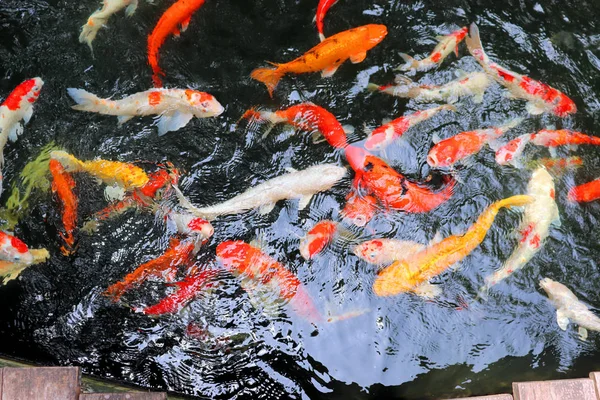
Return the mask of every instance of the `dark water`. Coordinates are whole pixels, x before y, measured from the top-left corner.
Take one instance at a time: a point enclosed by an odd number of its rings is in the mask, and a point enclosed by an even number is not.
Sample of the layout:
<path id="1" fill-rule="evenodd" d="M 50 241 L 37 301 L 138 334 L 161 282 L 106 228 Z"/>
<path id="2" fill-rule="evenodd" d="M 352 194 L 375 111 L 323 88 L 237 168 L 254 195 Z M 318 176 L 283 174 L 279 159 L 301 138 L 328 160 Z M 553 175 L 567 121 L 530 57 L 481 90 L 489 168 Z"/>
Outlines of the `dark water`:
<path id="1" fill-rule="evenodd" d="M 379 299 L 370 292 L 375 270 L 349 252 L 348 243 L 340 242 L 310 263 L 299 257 L 298 238 L 321 218 L 337 218 L 350 184 L 349 178 L 313 199 L 308 210 L 298 211 L 297 201 L 282 202 L 266 217 L 253 212 L 216 220 L 214 236 L 197 258 L 208 262 L 222 240 L 261 238 L 265 251 L 289 267 L 306 285 L 320 310 L 336 313 L 367 308 L 371 311 L 357 318 L 314 329 L 293 314 L 268 315 L 253 306 L 235 278 L 223 273 L 221 286 L 203 294 L 180 314 L 154 319 L 134 313 L 127 306 L 110 304 L 101 294 L 106 287 L 167 248 L 168 231 L 150 215 L 129 212 L 105 224 L 95 235 L 80 234 L 78 252 L 67 258 L 58 251 L 59 207 L 48 190 L 34 190 L 14 232 L 32 247 L 47 247 L 53 256 L 48 263 L 32 267 L 0 290 L 0 353 L 41 363 L 82 366 L 85 372 L 98 376 L 205 398 L 393 398 L 420 399 L 507 391 L 512 380 L 582 377 L 600 366 L 598 333 L 582 343 L 571 326 L 565 333 L 555 323 L 555 311 L 537 285 L 543 275 L 564 283 L 591 306 L 600 307 L 599 234 L 600 204 L 572 205 L 565 200 L 568 188 L 600 176 L 598 149 L 581 147 L 574 153 L 584 158 L 585 167 L 555 177 L 562 227 L 552 229 L 545 246 L 521 272 L 495 287 L 487 303 L 475 303 L 476 288 L 511 254 L 517 239 L 511 234 L 519 222 L 519 212 L 503 211 L 480 247 L 464 260 L 460 269 L 439 276 L 444 295 L 433 303 L 411 295 Z M 46 82 L 32 120 L 17 143 L 6 147 L 5 189 L 16 182 L 19 172 L 50 140 L 82 159 L 101 158 L 133 162 L 145 167 L 168 160 L 185 171 L 181 186 L 197 205 L 208 205 L 231 197 L 252 185 L 284 173 L 286 167 L 302 168 L 319 163 L 345 163 L 341 154 L 324 143 L 313 144 L 308 135 L 279 127 L 267 139 L 235 122 L 253 104 L 277 108 L 308 100 L 331 110 L 342 123 L 357 127 L 351 141 L 364 140 L 363 126 L 378 127 L 382 119 L 402 115 L 426 106 L 363 91 L 369 79 L 382 84 L 391 81 L 402 52 L 425 56 L 435 44 L 434 37 L 477 21 L 487 53 L 504 66 L 555 86 L 573 98 L 580 111 L 572 117 L 535 116 L 507 134 L 509 138 L 547 126 L 566 127 L 597 135 L 600 122 L 600 3 L 593 1 L 339 1 L 325 18 L 326 35 L 371 22 L 387 24 L 390 35 L 359 65 L 344 64 L 332 79 L 324 80 L 316 74 L 283 78 L 272 101 L 263 86 L 248 78 L 251 70 L 267 61 L 288 61 L 318 43 L 312 20 L 317 1 L 252 0 L 206 1 L 180 39 L 168 39 L 160 52 L 166 87 L 190 87 L 211 92 L 227 109 L 219 118 L 193 121 L 181 130 L 159 138 L 150 118 L 136 118 L 119 128 L 115 118 L 73 111 L 65 89 L 77 86 L 106 97 L 120 97 L 150 88 L 150 70 L 146 63 L 146 37 L 170 2 L 141 3 L 133 17 L 127 19 L 122 12 L 111 18 L 94 43 L 95 59 L 78 40 L 80 27 L 97 7 L 97 1 L 0 0 L 0 97 L 26 78 L 40 75 Z M 451 200 L 429 214 L 380 213 L 364 230 L 353 230 L 361 238 L 385 236 L 428 243 L 439 230 L 443 236 L 463 232 L 491 201 L 524 192 L 531 171 L 496 166 L 491 149 L 486 149 L 458 172 L 462 182 Z M 498 124 L 524 113 L 524 103 L 507 99 L 495 84 L 479 106 L 466 99 L 455 114 L 443 113 L 417 127 L 386 151 L 389 163 L 408 176 L 421 180 L 430 173 L 425 159 L 434 133 L 443 138 L 465 130 Z M 440 69 L 422 75 L 422 83 L 441 83 L 454 78 L 456 70 L 475 71 L 479 67 L 462 46 L 459 60 L 451 55 Z M 89 178 L 79 176 L 80 219 L 106 205 L 101 190 Z M 150 282 L 125 296 L 129 305 L 153 304 L 168 290 L 162 282 Z M 202 339 L 184 335 L 190 321 L 208 330 Z M 530 157 L 548 156 L 547 150 L 528 148 Z M 470 308 L 458 310 L 464 299 Z"/>

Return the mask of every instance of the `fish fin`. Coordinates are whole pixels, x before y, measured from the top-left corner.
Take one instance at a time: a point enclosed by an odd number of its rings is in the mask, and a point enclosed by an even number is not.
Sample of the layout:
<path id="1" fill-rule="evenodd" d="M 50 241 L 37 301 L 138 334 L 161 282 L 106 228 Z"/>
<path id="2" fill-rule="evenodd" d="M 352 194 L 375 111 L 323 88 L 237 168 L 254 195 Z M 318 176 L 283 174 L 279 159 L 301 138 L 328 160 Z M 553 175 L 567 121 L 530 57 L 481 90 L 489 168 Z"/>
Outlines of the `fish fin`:
<path id="1" fill-rule="evenodd" d="M 318 35 L 321 42 L 325 40 L 326 38 L 324 34 L 320 33 L 318 34 L 320 35 Z"/>
<path id="2" fill-rule="evenodd" d="M 350 56 L 350 61 L 354 64 L 359 63 L 365 60 L 367 53 L 366 51 L 362 51 L 362 52 L 357 53 Z"/>
<path id="3" fill-rule="evenodd" d="M 417 63 L 417 60 L 405 53 L 399 53 L 400 56 L 405 62 L 406 63 L 396 68 L 396 70 L 403 71 L 408 71 L 414 68 L 413 66 Z"/>
<path id="4" fill-rule="evenodd" d="M 382 120 L 382 125 L 386 125 L 390 123 L 393 120 L 390 118 L 385 118 L 383 119 Z"/>
<path id="5" fill-rule="evenodd" d="M 119 116 L 117 117 L 118 121 L 118 125 L 120 126 L 134 117 L 133 115 L 122 115 L 124 116 Z"/>
<path id="6" fill-rule="evenodd" d="M 552 220 L 551 225 L 553 225 L 558 228 L 562 226 L 562 224 L 559 212 L 557 210 L 555 218 Z"/>
<path id="7" fill-rule="evenodd" d="M 172 34 L 174 37 L 179 38 L 180 36 L 180 32 L 179 27 L 178 29 L 177 27 L 173 29 Z"/>
<path id="8" fill-rule="evenodd" d="M 86 111 L 97 112 L 98 108 L 97 104 L 99 104 L 101 99 L 97 96 L 82 89 L 72 88 L 68 88 L 67 91 L 69 95 L 77 104 L 71 107 L 72 109 L 82 111 Z"/>
<path id="9" fill-rule="evenodd" d="M 277 203 L 272 202 L 270 203 L 265 204 L 261 206 L 260 206 L 258 210 L 259 214 L 264 215 L 269 214 L 274 208 L 276 204 Z"/>
<path id="10" fill-rule="evenodd" d="M 333 76 L 339 67 L 340 66 L 339 64 L 337 65 L 330 66 L 322 70 L 321 75 L 324 78 L 328 78 Z"/>
<path id="11" fill-rule="evenodd" d="M 164 114 L 159 117 L 157 125 L 158 127 L 158 135 L 162 136 L 171 131 L 176 131 L 186 125 L 193 118 L 193 114 L 189 113 L 185 113 L 178 111 L 168 114 Z"/>
<path id="12" fill-rule="evenodd" d="M 312 195 L 305 195 L 307 196 L 302 196 L 299 201 L 299 210 L 303 210 L 309 203 L 312 197 Z"/>
<path id="13" fill-rule="evenodd" d="M 9 132 L 8 137 L 12 142 L 15 142 L 18 138 L 19 135 L 23 133 L 23 126 L 19 123 L 15 123 L 11 128 Z"/>
<path id="14" fill-rule="evenodd" d="M 436 35 L 435 38 L 436 41 L 441 42 L 444 40 L 445 40 L 446 36 L 442 35 Z"/>
<path id="15" fill-rule="evenodd" d="M 279 68 L 257 68 L 250 73 L 252 78 L 261 82 L 266 85 L 268 91 L 271 98 L 273 97 L 273 93 L 279 81 L 283 77 L 284 73 L 280 72 Z"/>
<path id="16" fill-rule="evenodd" d="M 312 140 L 313 144 L 318 144 L 323 142 L 327 140 L 323 137 L 323 135 L 318 131 L 316 131 L 312 133 Z"/>
<path id="17" fill-rule="evenodd" d="M 466 77 L 469 74 L 464 69 L 460 68 L 456 70 L 455 69 L 454 74 L 458 79 Z"/>
<path id="18" fill-rule="evenodd" d="M 556 158 L 557 156 L 557 149 L 554 147 L 549 147 L 548 149 L 550 154 L 552 158 Z"/>
<path id="19" fill-rule="evenodd" d="M 178 186 L 175 182 L 172 186 L 172 187 L 181 206 L 187 209 L 195 215 L 199 217 L 206 218 L 203 214 L 198 211 L 199 209 L 192 204 L 185 196 L 181 191 Z"/>
<path id="20" fill-rule="evenodd" d="M 525 118 L 521 117 L 517 117 L 509 121 L 502 126 L 501 129 L 505 131 L 515 128 L 523 122 Z"/>
<path id="21" fill-rule="evenodd" d="M 28 107 L 23 116 L 24 124 L 27 124 L 30 120 L 33 114 L 33 107 L 29 106 L 31 107 Z"/>
<path id="22" fill-rule="evenodd" d="M 545 110 L 543 107 L 532 102 L 528 102 L 526 105 L 526 109 L 528 113 L 533 115 L 537 115 L 541 114 L 545 112 Z"/>
<path id="23" fill-rule="evenodd" d="M 442 140 L 437 133 L 434 133 L 432 136 L 432 142 L 435 144 L 439 143 Z"/>
<path id="24" fill-rule="evenodd" d="M 408 77 L 404 75 L 398 74 L 400 75 L 396 75 L 394 79 L 394 82 L 399 85 L 413 85 L 414 83 L 414 81 Z"/>
<path id="25" fill-rule="evenodd" d="M 561 308 L 558 308 L 556 312 L 557 322 L 559 326 L 562 330 L 566 330 L 568 326 L 569 322 L 569 318 L 565 315 L 565 311 Z"/>
<path id="26" fill-rule="evenodd" d="M 487 143 L 490 148 L 495 152 L 499 150 L 503 145 L 504 144 L 495 139 L 494 139 L 492 140 L 491 140 Z"/>
<path id="27" fill-rule="evenodd" d="M 380 86 L 376 84 L 372 83 L 368 83 L 366 89 L 371 92 L 379 91 Z"/>
<path id="28" fill-rule="evenodd" d="M 190 16 L 186 18 L 186 19 L 182 21 L 181 26 L 181 32 L 185 32 L 187 29 L 190 23 L 191 18 L 191 14 Z"/>
<path id="29" fill-rule="evenodd" d="M 482 91 L 481 93 L 474 94 L 472 98 L 474 103 L 479 104 L 483 102 L 484 94 Z"/>
<path id="30" fill-rule="evenodd" d="M 519 98 L 514 95 L 514 94 L 509 91 L 507 91 L 503 93 L 503 97 L 504 97 L 509 100 L 515 100 Z"/>
<path id="31" fill-rule="evenodd" d="M 458 48 L 458 44 L 457 44 L 454 49 L 454 53 L 457 58 L 459 57 Z"/>
<path id="32" fill-rule="evenodd" d="M 588 332 L 586 328 L 580 326 L 578 329 L 579 336 L 581 340 L 586 341 L 588 337 Z"/>
<path id="33" fill-rule="evenodd" d="M 428 282 L 424 282 L 411 290 L 416 294 L 416 295 L 427 298 L 432 298 L 436 297 L 440 295 L 442 291 L 439 287 Z"/>
<path id="34" fill-rule="evenodd" d="M 126 7 L 125 12 L 126 16 L 128 17 L 132 16 L 135 12 L 137 8 L 138 4 L 138 0 L 134 0 Z"/>

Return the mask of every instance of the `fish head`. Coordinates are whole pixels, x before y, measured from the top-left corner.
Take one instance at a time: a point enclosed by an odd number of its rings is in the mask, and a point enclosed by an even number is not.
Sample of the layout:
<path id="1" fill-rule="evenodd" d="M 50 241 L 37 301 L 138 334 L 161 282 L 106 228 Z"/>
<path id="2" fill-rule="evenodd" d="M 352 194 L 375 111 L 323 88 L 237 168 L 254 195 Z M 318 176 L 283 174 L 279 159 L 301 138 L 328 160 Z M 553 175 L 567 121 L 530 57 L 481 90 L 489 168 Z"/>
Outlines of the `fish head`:
<path id="1" fill-rule="evenodd" d="M 358 173 L 363 169 L 366 163 L 366 158 L 369 153 L 365 150 L 361 148 L 354 146 L 350 145 L 346 147 L 345 152 L 346 158 L 350 165 L 353 170 Z"/>
<path id="2" fill-rule="evenodd" d="M 567 96 L 561 93 L 554 99 L 553 113 L 560 117 L 564 117 L 568 115 L 577 111 L 577 108 L 574 102 Z"/>
<path id="3" fill-rule="evenodd" d="M 186 97 L 189 104 L 193 109 L 196 117 L 207 117 L 218 116 L 224 111 L 224 107 L 216 100 L 216 98 L 208 93 L 188 89 L 185 92 Z"/>
<path id="4" fill-rule="evenodd" d="M 7 235 L 6 239 L 1 246 L 0 251 L 4 259 L 11 262 L 29 265 L 33 263 L 33 257 L 29 250 L 27 245 L 19 239 L 13 236 Z"/>
<path id="5" fill-rule="evenodd" d="M 354 254 L 360 258 L 372 264 L 380 264 L 382 260 L 382 255 L 384 258 L 384 245 L 383 241 L 378 239 L 368 241 L 364 242 L 358 245 L 354 248 Z"/>
<path id="6" fill-rule="evenodd" d="M 495 158 L 497 163 L 501 165 L 505 165 L 514 162 L 515 159 L 519 157 L 528 141 L 522 137 L 518 137 L 500 148 L 496 151 Z"/>
<path id="7" fill-rule="evenodd" d="M 555 294 L 557 294 L 557 292 L 561 291 L 563 285 L 549 278 L 542 278 L 539 283 L 541 288 L 547 293 L 550 298 Z"/>
<path id="8" fill-rule="evenodd" d="M 191 218 L 187 224 L 187 229 L 188 227 L 190 233 L 197 236 L 203 240 L 210 238 L 214 233 L 214 229 L 210 222 L 202 218 L 196 217 Z"/>
<path id="9" fill-rule="evenodd" d="M 42 79 L 38 77 L 37 77 L 35 78 L 34 78 L 24 82 L 23 84 L 28 85 L 29 89 L 26 96 L 26 100 L 31 103 L 35 102 L 39 96 L 40 93 L 44 83 Z"/>
<path id="10" fill-rule="evenodd" d="M 371 46 L 372 47 L 376 45 L 382 41 L 386 36 L 388 32 L 386 26 L 381 24 L 370 24 L 366 25 L 368 41 Z"/>
<path id="11" fill-rule="evenodd" d="M 377 201 L 372 195 L 362 196 L 354 193 L 347 201 L 346 205 L 342 211 L 342 214 L 345 219 L 349 219 L 354 225 L 362 227 L 366 225 L 374 216 L 377 206 Z"/>

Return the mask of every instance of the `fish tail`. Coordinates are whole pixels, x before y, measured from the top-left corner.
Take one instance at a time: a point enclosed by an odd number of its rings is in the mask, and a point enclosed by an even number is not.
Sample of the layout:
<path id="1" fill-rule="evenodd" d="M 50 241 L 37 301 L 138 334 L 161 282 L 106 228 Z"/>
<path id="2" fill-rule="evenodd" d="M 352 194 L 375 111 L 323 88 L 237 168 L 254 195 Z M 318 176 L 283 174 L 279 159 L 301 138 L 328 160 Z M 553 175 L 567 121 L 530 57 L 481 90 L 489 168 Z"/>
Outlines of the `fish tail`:
<path id="1" fill-rule="evenodd" d="M 102 106 L 102 99 L 97 96 L 82 89 L 72 88 L 68 88 L 67 91 L 69 95 L 77 104 L 71 107 L 73 109 L 83 111 L 95 112 L 99 112 Z"/>
<path id="2" fill-rule="evenodd" d="M 396 68 L 396 70 L 403 71 L 408 71 L 412 69 L 416 69 L 418 66 L 418 61 L 409 55 L 405 53 L 399 53 L 400 56 L 405 62 L 406 63 Z"/>
<path id="3" fill-rule="evenodd" d="M 78 159 L 72 155 L 64 151 L 60 150 L 55 150 L 50 153 L 51 160 L 55 160 L 59 162 L 63 167 L 65 171 L 70 172 L 76 172 L 82 170 L 84 166 L 83 162 Z"/>
<path id="4" fill-rule="evenodd" d="M 320 31 L 318 35 L 321 42 L 325 40 L 326 39 L 325 35 L 321 32 Z"/>
<path id="5" fill-rule="evenodd" d="M 465 38 L 466 44 L 470 52 L 476 60 L 482 64 L 488 64 L 489 60 L 483 49 L 478 28 L 476 24 L 472 23 L 470 26 L 469 36 L 468 34 Z"/>
<path id="6" fill-rule="evenodd" d="M 496 202 L 493 206 L 496 209 L 507 207 L 523 206 L 532 203 L 534 200 L 534 198 L 528 195 L 516 195 Z"/>
<path id="7" fill-rule="evenodd" d="M 279 67 L 274 68 L 259 68 L 252 71 L 251 76 L 252 78 L 261 82 L 265 84 L 270 95 L 270 97 L 273 97 L 273 93 L 278 83 L 284 74 Z M 276 66 L 277 64 L 270 63 Z"/>

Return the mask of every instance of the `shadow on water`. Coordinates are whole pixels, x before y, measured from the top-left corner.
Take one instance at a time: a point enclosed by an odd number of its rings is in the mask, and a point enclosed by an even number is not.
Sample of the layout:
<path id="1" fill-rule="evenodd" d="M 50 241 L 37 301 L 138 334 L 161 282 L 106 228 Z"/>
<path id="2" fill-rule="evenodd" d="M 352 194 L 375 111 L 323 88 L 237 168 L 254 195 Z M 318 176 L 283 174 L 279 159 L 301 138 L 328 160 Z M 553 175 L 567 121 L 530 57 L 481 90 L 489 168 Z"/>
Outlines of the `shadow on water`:
<path id="1" fill-rule="evenodd" d="M 574 153 L 584 158 L 584 167 L 555 177 L 562 227 L 553 228 L 544 248 L 522 271 L 496 287 L 485 304 L 473 301 L 483 279 L 510 255 L 517 241 L 511 234 L 521 219 L 517 211 L 502 211 L 484 242 L 462 264 L 461 268 L 435 278 L 445 293 L 432 302 L 409 295 L 378 299 L 371 291 L 375 269 L 359 260 L 344 243 L 305 263 L 298 253 L 299 238 L 320 219 L 338 217 L 351 181 L 347 178 L 325 193 L 316 195 L 307 210 L 298 210 L 297 201 L 280 202 L 268 216 L 252 212 L 215 220 L 215 235 L 197 257 L 207 263 L 222 240 L 260 238 L 264 251 L 286 265 L 305 284 L 323 314 L 370 309 L 357 318 L 315 328 L 294 315 L 256 307 L 235 278 L 223 273 L 220 286 L 204 292 L 180 314 L 155 319 L 138 314 L 127 307 L 154 304 L 171 289 L 160 282 L 148 282 L 124 296 L 124 304 L 112 304 L 101 292 L 142 263 L 158 256 L 168 245 L 168 232 L 151 214 L 128 212 L 106 223 L 93 235 L 79 233 L 77 254 L 67 258 L 59 252 L 60 209 L 49 190 L 32 189 L 14 233 L 32 247 L 47 247 L 52 256 L 48 263 L 31 267 L 0 289 L 0 353 L 40 363 L 82 366 L 86 373 L 203 398 L 379 398 L 430 399 L 443 396 L 493 393 L 509 390 L 512 380 L 580 377 L 599 367 L 596 333 L 582 343 L 571 326 L 565 333 L 556 326 L 555 311 L 537 285 L 542 275 L 564 282 L 587 304 L 600 307 L 598 257 L 599 203 L 576 206 L 566 202 L 567 188 L 597 178 L 600 165 L 597 149 L 582 146 Z M 235 123 L 247 108 L 259 105 L 271 110 L 308 100 L 324 107 L 356 130 L 349 137 L 361 145 L 366 127 L 429 106 L 365 92 L 366 82 L 391 83 L 402 52 L 425 57 L 435 44 L 435 36 L 477 21 L 487 53 L 506 67 L 551 84 L 575 99 L 579 112 L 573 117 L 532 116 L 506 135 L 510 138 L 551 125 L 597 134 L 600 123 L 600 3 L 593 1 L 339 1 L 325 18 L 327 35 L 369 22 L 387 24 L 389 36 L 359 64 L 345 63 L 329 81 L 316 74 L 284 77 L 271 100 L 263 86 L 249 78 L 250 71 L 268 61 L 289 61 L 318 43 L 313 21 L 317 0 L 208 1 L 193 17 L 188 30 L 179 39 L 168 38 L 160 52 L 166 87 L 189 87 L 210 92 L 227 108 L 220 118 L 194 120 L 179 131 L 158 138 L 150 118 L 136 118 L 117 128 L 116 118 L 73 111 L 65 89 L 76 86 L 105 97 L 119 98 L 151 87 L 150 69 L 146 63 L 146 37 L 170 2 L 158 0 L 153 5 L 142 1 L 131 19 L 120 13 L 112 17 L 93 43 L 95 57 L 77 40 L 81 26 L 98 5 L 96 0 L 5 0 L 0 3 L 0 93 L 3 97 L 24 79 L 40 75 L 46 83 L 24 135 L 6 147 L 5 186 L 1 204 L 7 204 L 11 185 L 21 185 L 19 174 L 50 141 L 83 159 L 101 158 L 140 163 L 143 168 L 167 160 L 183 171 L 181 187 L 196 205 L 209 205 L 227 199 L 258 183 L 286 172 L 287 167 L 302 169 L 318 163 L 346 164 L 341 154 L 324 143 L 313 144 L 310 135 L 279 126 L 266 138 Z M 458 172 L 462 182 L 451 200 L 429 214 L 380 213 L 365 229 L 355 232 L 361 240 L 383 235 L 427 244 L 439 230 L 443 236 L 463 232 L 492 201 L 525 191 L 530 171 L 497 166 L 488 147 Z M 524 113 L 523 102 L 506 100 L 499 85 L 492 85 L 482 104 L 461 101 L 457 113 L 442 113 L 413 129 L 386 150 L 388 162 L 411 178 L 422 180 L 431 173 L 425 159 L 433 136 L 448 137 L 460 131 L 498 124 Z M 461 45 L 459 60 L 451 55 L 439 69 L 419 75 L 420 82 L 438 84 L 455 78 L 455 70 L 474 71 L 480 68 Z M 106 205 L 101 188 L 87 177 L 79 174 L 80 221 Z M 546 149 L 528 149 L 532 157 L 548 156 Z"/>

